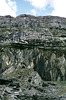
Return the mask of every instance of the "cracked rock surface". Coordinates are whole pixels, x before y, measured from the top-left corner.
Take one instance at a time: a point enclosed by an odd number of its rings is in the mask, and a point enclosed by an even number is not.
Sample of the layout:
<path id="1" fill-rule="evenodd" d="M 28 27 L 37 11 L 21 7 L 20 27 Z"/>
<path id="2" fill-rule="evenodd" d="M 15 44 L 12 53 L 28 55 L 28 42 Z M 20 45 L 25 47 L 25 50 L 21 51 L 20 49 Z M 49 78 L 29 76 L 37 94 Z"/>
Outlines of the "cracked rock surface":
<path id="1" fill-rule="evenodd" d="M 34 17 L 36 16 L 27 15 L 23 14 L 25 15 L 20 15 L 15 18 L 12 17 L 8 15 L 9 16 L 0 16 L 0 100 L 66 100 L 66 18 L 63 18 L 55 16 L 42 16 Z"/>

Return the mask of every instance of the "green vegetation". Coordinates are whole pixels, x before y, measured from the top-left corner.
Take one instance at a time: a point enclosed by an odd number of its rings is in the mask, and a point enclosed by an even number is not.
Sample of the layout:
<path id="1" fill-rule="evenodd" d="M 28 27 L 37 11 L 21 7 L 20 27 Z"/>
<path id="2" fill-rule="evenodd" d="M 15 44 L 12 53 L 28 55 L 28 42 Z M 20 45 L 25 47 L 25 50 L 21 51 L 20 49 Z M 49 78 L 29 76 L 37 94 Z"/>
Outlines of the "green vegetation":
<path id="1" fill-rule="evenodd" d="M 62 86 L 66 86 L 66 81 L 57 81 L 56 83 Z"/>
<path id="2" fill-rule="evenodd" d="M 64 88 L 63 88 L 56 94 L 61 95 L 66 93 L 66 87 Z"/>
<path id="3" fill-rule="evenodd" d="M 13 79 L 13 78 L 18 80 L 20 76 L 21 77 L 23 78 L 26 77 L 26 78 L 31 74 L 29 73 L 33 71 L 33 69 L 23 68 L 24 69 L 17 68 L 19 69 L 16 69 L 11 73 L 9 75 L 7 74 L 4 76 L 2 77 L 9 79 Z"/>

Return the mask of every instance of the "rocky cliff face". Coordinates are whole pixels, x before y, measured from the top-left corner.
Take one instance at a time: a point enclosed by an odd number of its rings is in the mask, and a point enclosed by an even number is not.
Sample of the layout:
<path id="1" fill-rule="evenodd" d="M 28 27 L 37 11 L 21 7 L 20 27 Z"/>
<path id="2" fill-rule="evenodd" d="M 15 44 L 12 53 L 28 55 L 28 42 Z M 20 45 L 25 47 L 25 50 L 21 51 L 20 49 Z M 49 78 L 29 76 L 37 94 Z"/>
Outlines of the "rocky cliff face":
<path id="1" fill-rule="evenodd" d="M 39 74 L 43 79 L 48 80 L 66 80 L 66 45 L 66 19 L 64 18 L 48 16 L 42 17 L 36 17 L 28 15 L 21 15 L 14 18 L 10 16 L 3 16 L 5 17 L 0 16 L 0 73 L 4 72 L 7 69 L 13 66 L 13 67 L 18 68 L 18 67 L 22 67 L 23 65 L 27 67 L 34 68 Z"/>
<path id="2" fill-rule="evenodd" d="M 39 84 L 41 84 L 40 87 L 43 84 L 42 79 L 48 81 L 66 81 L 66 19 L 64 18 L 59 17 L 47 16 L 41 17 L 43 16 L 36 17 L 28 15 L 21 15 L 14 18 L 10 16 L 0 16 L 0 76 L 3 78 L 11 79 L 16 78 L 18 81 L 18 79 L 22 79 L 23 80 L 23 84 L 26 84 L 26 85 L 26 87 L 24 86 L 21 88 L 24 90 L 23 88 L 28 88 L 29 89 L 32 85 L 32 87 L 30 90 L 36 93 L 37 93 L 38 87 L 33 87 L 36 85 L 39 86 Z M 32 100 L 39 100 L 39 97 L 34 96 L 33 99 L 29 99 Z M 22 85 L 22 81 L 19 80 L 19 81 Z M 9 86 L 8 90 L 12 89 Z M 37 84 L 37 79 L 41 80 L 40 81 L 39 80 Z M 29 85 L 27 84 L 26 83 L 27 82 L 31 84 Z M 38 90 L 45 91 L 40 88 L 40 89 Z M 24 100 L 28 100 L 29 98 L 28 96 L 28 99 L 24 99 Z M 50 100 L 52 99 L 51 98 L 47 99 Z M 58 99 L 57 98 L 55 99 L 58 100 L 60 99 Z M 35 83 L 34 81 L 36 81 L 36 84 Z M 30 73 L 34 72 L 33 73 L 33 74 Z M 49 90 L 48 94 L 50 92 Z M 42 96 L 43 98 L 43 93 Z M 34 86 L 33 84 L 34 82 Z M 52 98 L 54 98 L 53 96 Z M 11 100 L 10 98 L 9 100 Z M 43 100 L 42 98 L 41 100 Z M 34 91 L 33 89 L 34 88 Z M 54 99 L 51 100 L 54 100 Z"/>

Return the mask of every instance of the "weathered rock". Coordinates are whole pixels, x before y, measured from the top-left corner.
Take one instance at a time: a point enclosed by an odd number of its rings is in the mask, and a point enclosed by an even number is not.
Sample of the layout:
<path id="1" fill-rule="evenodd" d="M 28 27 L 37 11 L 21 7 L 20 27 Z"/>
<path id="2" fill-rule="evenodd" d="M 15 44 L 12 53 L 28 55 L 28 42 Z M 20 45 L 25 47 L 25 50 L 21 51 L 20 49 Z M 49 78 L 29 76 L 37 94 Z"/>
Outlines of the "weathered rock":
<path id="1" fill-rule="evenodd" d="M 1 94 L 0 97 L 2 100 L 60 100 L 65 99 L 66 86 L 56 85 L 55 82 L 54 83 L 50 82 L 45 82 L 42 80 L 50 81 L 66 81 L 66 20 L 65 18 L 49 16 L 42 16 L 36 17 L 29 15 L 21 15 L 14 18 L 8 15 L 9 16 L 0 16 L 0 77 L 4 78 L 2 79 L 0 79 L 0 86 L 3 87 L 1 92 L 0 93 Z M 9 80 L 12 79 L 12 82 Z M 62 97 L 60 96 L 63 95 Z"/>
<path id="2" fill-rule="evenodd" d="M 7 73 L 8 75 L 8 72 L 14 71 L 15 68 L 20 67 L 21 69 L 22 65 L 29 67 L 27 68 L 29 68 L 33 67 L 40 75 L 43 79 L 48 80 L 66 80 L 66 45 L 66 20 L 65 18 L 49 16 L 40 17 L 36 17 L 28 15 L 21 15 L 14 18 L 10 16 L 0 16 L 0 51 L 0 73 L 4 72 L 6 69 L 11 68 L 4 73 Z"/>
<path id="3" fill-rule="evenodd" d="M 2 53 L 1 51 L 1 55 L 2 63 L 1 61 L 2 65 L 1 63 L 1 69 L 3 72 L 3 73 L 1 72 L 3 76 L 4 75 L 7 74 L 8 75 L 12 72 L 16 70 L 14 69 L 22 69 L 22 66 L 25 66 L 25 68 L 34 68 L 34 70 L 38 72 L 41 77 L 45 80 L 50 80 L 48 81 L 52 80 L 56 80 L 54 81 L 58 80 L 62 80 L 60 81 L 66 80 L 66 52 L 64 51 L 59 51 L 61 50 L 56 51 L 48 50 L 41 50 L 40 48 L 40 50 L 36 48 L 32 49 L 28 50 L 30 49 L 23 49 L 25 50 L 19 49 L 11 48 L 5 47 L 7 48 L 2 48 L 4 49 Z"/>

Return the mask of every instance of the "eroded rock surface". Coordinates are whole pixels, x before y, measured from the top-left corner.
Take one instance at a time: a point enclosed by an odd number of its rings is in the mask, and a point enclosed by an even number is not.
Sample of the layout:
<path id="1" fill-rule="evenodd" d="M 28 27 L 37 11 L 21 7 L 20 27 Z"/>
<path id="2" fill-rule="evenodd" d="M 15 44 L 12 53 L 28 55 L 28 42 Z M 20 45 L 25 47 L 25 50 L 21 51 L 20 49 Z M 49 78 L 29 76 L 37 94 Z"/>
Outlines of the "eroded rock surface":
<path id="1" fill-rule="evenodd" d="M 65 95 L 66 91 L 66 87 L 65 82 L 61 84 L 56 83 L 57 85 L 56 84 L 55 86 L 55 82 L 51 82 L 49 83 L 44 81 L 65 81 L 66 81 L 66 20 L 65 18 L 49 16 L 42 16 L 36 17 L 29 15 L 21 15 L 14 18 L 10 16 L 0 16 L 0 78 L 1 76 L 0 83 L 0 96 L 2 100 L 46 100 L 65 100 L 66 96 Z M 16 87 L 14 82 L 19 83 L 18 88 L 17 85 Z M 12 82 L 9 81 L 12 80 Z M 6 84 L 1 84 L 4 83 Z M 12 83 L 12 87 L 11 85 Z M 14 89 L 15 87 L 15 91 Z"/>

